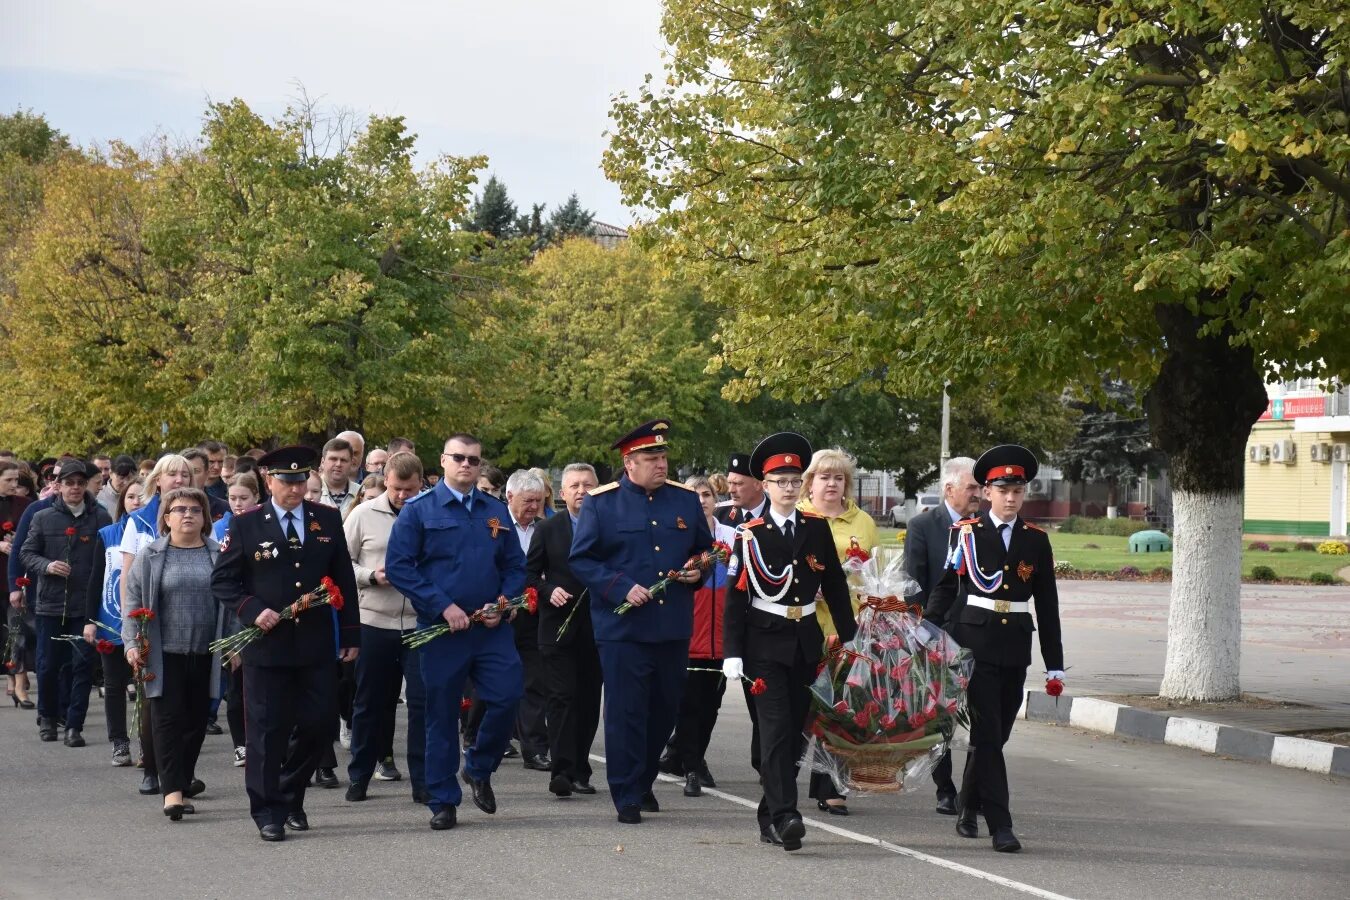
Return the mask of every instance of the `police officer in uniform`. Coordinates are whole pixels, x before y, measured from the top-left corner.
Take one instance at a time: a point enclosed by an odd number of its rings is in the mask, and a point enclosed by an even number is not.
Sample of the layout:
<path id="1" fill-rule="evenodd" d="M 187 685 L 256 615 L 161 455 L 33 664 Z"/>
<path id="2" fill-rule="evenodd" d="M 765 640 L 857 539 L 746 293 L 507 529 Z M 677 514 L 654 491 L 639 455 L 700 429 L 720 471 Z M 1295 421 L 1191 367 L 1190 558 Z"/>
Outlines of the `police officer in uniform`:
<path id="1" fill-rule="evenodd" d="M 823 595 L 843 641 L 851 640 L 856 630 L 847 581 L 836 551 L 830 527 L 824 517 L 796 509 L 812 449 L 806 438 L 791 431 L 765 437 L 751 454 L 751 474 L 765 483 L 770 503 L 763 516 L 742 524 L 729 570 L 730 585 L 724 615 L 724 674 L 729 680 L 762 679 L 766 690 L 752 697 L 759 724 L 760 773 L 763 792 L 757 814 L 762 842 L 781 845 L 790 852 L 801 848 L 805 827 L 796 807 L 798 766 L 804 747 L 803 731 L 809 710 L 810 688 L 821 658 L 824 638 L 815 614 L 817 592 Z"/>
<path id="2" fill-rule="evenodd" d="M 490 615 L 481 623 L 470 624 L 471 614 L 494 606 L 500 597 L 520 597 L 526 586 L 526 561 L 505 503 L 477 489 L 483 463 L 481 440 L 463 432 L 447 438 L 441 458 L 444 476 L 432 489 L 406 502 L 392 529 L 386 553 L 386 578 L 414 605 L 420 628 L 445 622 L 452 631 L 421 646 L 419 660 L 426 696 L 426 778 L 432 830 L 453 829 L 462 795 L 458 782 L 460 706 L 467 678 L 471 678 L 484 711 L 472 744 L 465 749 L 462 777 L 477 808 L 490 815 L 498 809 L 490 778 L 499 766 L 512 731 L 524 686 L 523 671 L 512 628 L 500 628 L 501 616 Z"/>
<path id="3" fill-rule="evenodd" d="M 571 572 L 589 589 L 593 630 L 601 661 L 605 698 L 604 719 L 607 777 L 619 823 L 640 824 L 642 813 L 660 810 L 652 788 L 657 775 L 659 754 L 674 726 L 684 686 L 693 621 L 694 591 L 705 575 L 685 566 L 693 558 L 711 549 L 713 539 L 696 493 L 678 482 L 666 481 L 669 420 L 653 420 L 628 433 L 612 446 L 623 454 L 624 475 L 619 480 L 595 489 L 582 504 L 570 553 Z M 654 596 L 647 589 L 675 570 L 676 580 Z M 616 610 L 625 602 L 633 607 L 623 615 Z"/>
<path id="4" fill-rule="evenodd" d="M 732 527 L 737 527 L 747 521 L 763 516 L 769 502 L 758 479 L 754 479 L 750 472 L 750 454 L 734 453 L 728 459 L 727 476 L 729 488 L 733 493 L 733 498 L 718 505 L 714 515 L 717 520 Z"/>
<path id="5" fill-rule="evenodd" d="M 1016 445 L 998 445 L 979 456 L 973 472 L 991 506 L 984 514 L 957 522 L 951 530 L 946 574 L 930 595 L 925 616 L 943 627 L 962 646 L 971 650 L 976 664 L 967 692 L 971 717 L 970 742 L 959 798 L 958 833 L 967 838 L 978 838 L 977 814 L 984 814 L 996 852 L 1018 852 L 1022 847 L 1012 830 L 1007 775 L 1003 752 L 1022 702 L 1027 669 L 1031 661 L 1031 636 L 1039 624 L 1041 654 L 1049 677 L 1063 679 L 1063 656 L 1052 548 L 1045 531 L 1019 517 L 1027 482 L 1035 477 L 1039 464 L 1029 449 Z"/>
<path id="6" fill-rule="evenodd" d="M 354 572 L 338 511 L 303 500 L 307 480 L 319 457 L 311 448 L 295 446 L 274 450 L 259 461 L 269 472 L 270 501 L 232 518 L 212 577 L 215 600 L 235 612 L 242 624 L 259 626 L 266 634 L 246 647 L 242 654 L 246 733 L 245 779 L 252 817 L 264 841 L 283 841 L 286 827 L 300 831 L 309 830 L 304 804 L 306 788 L 325 750 L 336 737 L 337 686 L 333 676 L 334 658 L 353 662 L 359 653 L 360 627 Z M 345 601 L 334 626 L 334 611 L 326 605 L 310 609 L 287 621 L 278 613 L 319 585 L 325 575 L 336 583 Z"/>

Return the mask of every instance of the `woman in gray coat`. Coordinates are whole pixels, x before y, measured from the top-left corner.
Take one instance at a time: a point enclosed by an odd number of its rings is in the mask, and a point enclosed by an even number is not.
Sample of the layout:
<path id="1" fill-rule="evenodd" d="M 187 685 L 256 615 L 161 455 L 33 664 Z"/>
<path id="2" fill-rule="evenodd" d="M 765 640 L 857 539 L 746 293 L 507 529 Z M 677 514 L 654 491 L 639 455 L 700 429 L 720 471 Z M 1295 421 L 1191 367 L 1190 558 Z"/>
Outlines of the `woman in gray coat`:
<path id="1" fill-rule="evenodd" d="M 128 662 L 140 672 L 149 706 L 151 733 L 166 815 L 175 822 L 196 809 L 185 801 L 205 789 L 195 777 L 195 767 L 205 735 L 211 698 L 218 696 L 220 658 L 209 649 L 209 644 L 223 635 L 223 613 L 211 594 L 211 574 L 221 547 L 212 539 L 208 497 L 196 488 L 176 488 L 164 494 L 158 513 L 158 538 L 138 553 L 123 580 L 123 634 Z M 154 614 L 143 624 L 149 649 L 143 655 L 136 641 L 138 622 L 129 613 L 142 607 Z"/>

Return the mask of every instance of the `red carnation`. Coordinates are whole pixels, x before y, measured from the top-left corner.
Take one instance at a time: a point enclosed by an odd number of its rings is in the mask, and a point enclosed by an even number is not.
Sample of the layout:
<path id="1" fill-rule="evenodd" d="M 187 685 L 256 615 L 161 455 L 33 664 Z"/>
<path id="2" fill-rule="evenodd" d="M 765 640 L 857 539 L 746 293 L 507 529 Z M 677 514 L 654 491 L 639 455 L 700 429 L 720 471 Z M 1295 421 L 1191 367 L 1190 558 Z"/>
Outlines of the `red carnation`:
<path id="1" fill-rule="evenodd" d="M 337 584 L 328 576 L 324 576 L 321 580 L 321 588 L 327 593 L 329 605 L 335 610 L 342 610 L 344 606 L 345 600 Z"/>
<path id="2" fill-rule="evenodd" d="M 148 621 L 155 618 L 155 613 L 150 609 L 143 607 L 131 611 L 127 613 L 127 617 L 144 621 Z"/>
<path id="3" fill-rule="evenodd" d="M 472 700 L 467 697 L 461 698 L 460 711 L 463 712 L 468 712 L 472 707 Z"/>
<path id="4" fill-rule="evenodd" d="M 0 524 L 0 530 L 7 533 L 14 530 L 14 526 L 13 522 L 7 520 Z"/>
<path id="5" fill-rule="evenodd" d="M 755 678 L 751 684 L 749 691 L 751 695 L 762 695 L 767 689 L 765 681 L 761 678 Z"/>
<path id="6" fill-rule="evenodd" d="M 1047 694 L 1052 697 L 1058 697 L 1063 693 L 1064 687 L 1063 680 L 1056 678 L 1052 678 L 1046 680 L 1045 690 Z"/>
<path id="7" fill-rule="evenodd" d="M 98 653 L 105 655 L 109 655 L 114 652 L 115 646 L 110 640 L 104 639 L 100 639 L 95 643 L 95 648 Z"/>
<path id="8" fill-rule="evenodd" d="M 24 588 L 31 585 L 31 580 L 26 576 L 19 576 L 15 582 L 17 587 Z"/>
<path id="9" fill-rule="evenodd" d="M 77 532 L 75 526 L 70 526 L 65 529 L 64 533 L 66 537 L 71 537 L 75 536 Z"/>
<path id="10" fill-rule="evenodd" d="M 528 587 L 525 591 L 526 603 L 526 609 L 531 614 L 536 614 L 538 606 L 538 593 L 536 588 L 532 587 Z"/>

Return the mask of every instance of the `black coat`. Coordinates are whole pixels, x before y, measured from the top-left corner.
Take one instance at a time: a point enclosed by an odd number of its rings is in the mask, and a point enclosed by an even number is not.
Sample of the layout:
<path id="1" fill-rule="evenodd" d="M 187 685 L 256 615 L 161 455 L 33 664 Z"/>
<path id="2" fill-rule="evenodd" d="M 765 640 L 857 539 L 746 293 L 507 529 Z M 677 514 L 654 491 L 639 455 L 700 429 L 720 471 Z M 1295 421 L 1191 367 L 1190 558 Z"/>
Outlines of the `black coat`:
<path id="1" fill-rule="evenodd" d="M 851 640 L 857 628 L 850 600 L 850 592 L 828 522 L 818 515 L 797 511 L 792 545 L 768 515 L 744 524 L 733 551 L 737 566 L 728 589 L 723 620 L 723 650 L 725 657 L 769 659 L 792 665 L 799 645 L 806 660 L 817 661 L 822 654 L 824 637 L 814 613 L 796 621 L 754 608 L 751 604 L 751 583 L 741 575 L 746 562 L 747 532 L 753 535 L 766 565 L 776 574 L 791 562 L 794 568 L 792 588 L 777 603 L 787 606 L 802 606 L 814 601 L 821 592 L 843 641 Z"/>
<path id="2" fill-rule="evenodd" d="M 915 516 L 908 523 L 905 544 L 905 570 L 919 585 L 921 590 L 918 594 L 905 598 L 910 602 L 926 607 L 932 590 L 942 579 L 948 551 L 952 521 L 946 504 L 942 503 L 937 508 L 928 510 Z"/>
<path id="3" fill-rule="evenodd" d="M 359 647 L 360 631 L 357 587 L 340 515 L 335 509 L 306 501 L 302 503 L 304 536 L 300 550 L 292 551 L 270 502 L 232 518 L 213 576 L 213 592 L 217 601 L 236 613 L 244 626 L 251 625 L 265 608 L 280 611 L 319 585 L 324 575 L 333 578 L 344 598 L 343 610 L 339 611 L 336 641 L 332 610 L 321 607 L 302 612 L 296 621 L 284 621 L 245 649 L 242 660 L 248 665 L 294 667 L 334 662 L 338 648 Z"/>
<path id="4" fill-rule="evenodd" d="M 987 593 L 977 590 L 970 576 L 949 569 L 932 592 L 926 611 L 927 617 L 941 626 L 962 646 L 971 650 L 976 660 L 1003 666 L 1029 666 L 1031 661 L 1031 636 L 1039 624 L 1041 654 L 1047 671 L 1064 669 L 1053 554 L 1047 533 L 1019 517 L 1014 523 L 1007 551 L 987 511 L 971 522 L 980 570 L 988 576 L 1002 570 L 1003 582 L 998 590 Z M 970 595 L 1015 602 L 1034 600 L 1035 621 L 1030 613 L 1001 612 L 967 604 Z M 950 528 L 949 547 L 955 547 L 961 530 L 960 525 Z"/>
<path id="5" fill-rule="evenodd" d="M 20 552 L 22 566 L 36 587 L 34 610 L 37 615 L 60 616 L 81 620 L 85 618 L 90 584 L 90 575 L 97 553 L 98 530 L 112 523 L 109 515 L 90 493 L 85 492 L 83 512 L 77 519 L 59 496 L 55 497 L 51 506 L 36 513 L 33 517 Z M 68 578 L 47 574 L 47 568 L 52 561 L 68 561 L 72 572 Z"/>
<path id="6" fill-rule="evenodd" d="M 594 643 L 588 595 L 583 596 L 586 587 L 572 573 L 569 562 L 573 531 L 570 515 L 562 513 L 545 520 L 539 525 L 527 555 L 528 584 L 536 588 L 539 596 L 538 626 L 538 641 L 541 646 L 571 646 L 579 642 Z M 557 586 L 572 594 L 573 599 L 561 607 L 554 607 L 548 600 Z M 580 607 L 572 617 L 567 630 L 561 638 L 557 638 L 558 631 L 579 602 Z"/>

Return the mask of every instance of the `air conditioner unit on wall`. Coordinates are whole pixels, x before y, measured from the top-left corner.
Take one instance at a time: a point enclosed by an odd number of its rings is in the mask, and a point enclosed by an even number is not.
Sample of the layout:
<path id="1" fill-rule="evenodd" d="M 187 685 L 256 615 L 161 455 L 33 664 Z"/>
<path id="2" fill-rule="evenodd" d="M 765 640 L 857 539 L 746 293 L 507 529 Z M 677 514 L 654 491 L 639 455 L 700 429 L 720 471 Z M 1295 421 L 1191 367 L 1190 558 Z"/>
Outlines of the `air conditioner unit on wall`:
<path id="1" fill-rule="evenodd" d="M 1343 442 L 1331 444 L 1331 459 L 1335 462 L 1345 462 L 1350 460 L 1350 446 Z"/>
<path id="2" fill-rule="evenodd" d="M 1329 463 L 1331 460 L 1331 445 L 1327 443 L 1314 443 L 1310 445 L 1310 460 L 1316 462 Z"/>
<path id="3" fill-rule="evenodd" d="M 1256 444 L 1249 445 L 1249 462 L 1255 462 L 1262 463 L 1270 461 L 1270 445 Z"/>
<path id="4" fill-rule="evenodd" d="M 1295 463 L 1296 457 L 1296 445 L 1290 440 L 1280 440 L 1271 445 L 1270 450 L 1270 458 L 1271 462 L 1291 465 Z"/>
<path id="5" fill-rule="evenodd" d="M 1047 479 L 1036 478 L 1031 481 L 1028 486 L 1029 493 L 1033 495 L 1045 495 L 1047 492 L 1048 483 Z"/>

